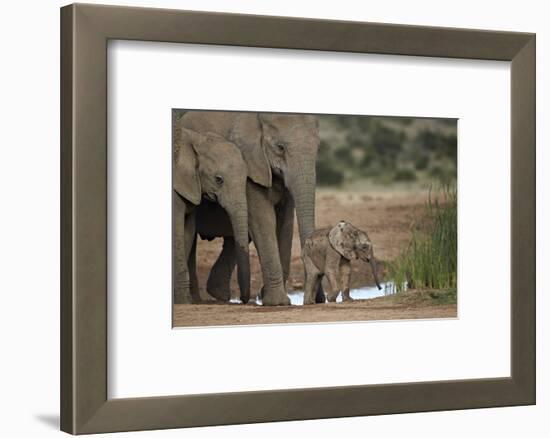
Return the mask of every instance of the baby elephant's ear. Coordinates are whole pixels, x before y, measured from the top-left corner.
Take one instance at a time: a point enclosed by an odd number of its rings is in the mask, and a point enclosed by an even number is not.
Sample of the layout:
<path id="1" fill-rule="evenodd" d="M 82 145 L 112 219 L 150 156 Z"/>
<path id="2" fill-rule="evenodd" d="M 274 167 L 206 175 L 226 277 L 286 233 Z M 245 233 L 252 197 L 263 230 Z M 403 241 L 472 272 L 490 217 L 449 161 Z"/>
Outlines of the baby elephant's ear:
<path id="1" fill-rule="evenodd" d="M 329 241 L 332 247 L 345 258 L 349 260 L 357 259 L 357 255 L 355 251 L 355 247 L 353 227 L 349 224 L 341 220 L 335 227 L 333 227 L 329 233 Z"/>
<path id="2" fill-rule="evenodd" d="M 200 135 L 192 131 L 182 128 L 175 140 L 175 146 L 177 149 L 175 156 L 173 179 L 173 188 L 183 197 L 195 205 L 200 204 L 201 198 L 201 186 L 198 171 L 198 161 L 197 154 L 193 145 L 193 141 L 200 141 Z"/>

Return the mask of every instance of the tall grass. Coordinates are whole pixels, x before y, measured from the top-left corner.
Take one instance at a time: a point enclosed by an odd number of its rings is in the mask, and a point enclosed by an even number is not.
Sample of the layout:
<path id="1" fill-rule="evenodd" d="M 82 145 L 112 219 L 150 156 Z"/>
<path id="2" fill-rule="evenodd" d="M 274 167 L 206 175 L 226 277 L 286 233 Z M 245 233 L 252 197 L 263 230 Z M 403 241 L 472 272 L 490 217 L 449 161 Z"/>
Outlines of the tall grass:
<path id="1" fill-rule="evenodd" d="M 430 190 L 424 214 L 420 222 L 413 227 L 413 234 L 408 248 L 393 262 L 389 264 L 389 276 L 394 281 L 396 292 L 402 291 L 406 288 L 422 289 L 439 289 L 456 288 L 457 280 L 457 194 L 456 187 L 445 187 L 434 196 Z"/>

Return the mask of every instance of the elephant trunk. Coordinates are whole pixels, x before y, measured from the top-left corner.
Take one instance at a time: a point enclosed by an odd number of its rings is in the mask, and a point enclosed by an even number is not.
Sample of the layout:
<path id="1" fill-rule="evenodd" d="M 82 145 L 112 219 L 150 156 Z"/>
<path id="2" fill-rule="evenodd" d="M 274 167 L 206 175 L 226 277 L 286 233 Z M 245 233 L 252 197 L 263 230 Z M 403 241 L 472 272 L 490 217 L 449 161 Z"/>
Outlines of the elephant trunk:
<path id="1" fill-rule="evenodd" d="M 315 188 L 316 182 L 315 161 L 312 161 L 296 160 L 295 172 L 292 172 L 290 177 L 287 181 L 287 185 L 294 201 L 300 237 L 301 247 L 303 247 L 305 240 L 315 229 Z"/>
<path id="2" fill-rule="evenodd" d="M 369 262 L 371 266 L 374 279 L 378 290 L 381 290 L 382 288 L 379 282 L 377 271 L 377 265 L 375 261 L 374 257 L 371 257 Z"/>
<path id="3" fill-rule="evenodd" d="M 235 254 L 237 266 L 237 278 L 240 291 L 240 297 L 242 302 L 246 304 L 250 298 L 250 272 L 249 249 L 248 216 L 246 205 L 236 204 L 229 207 L 228 212 L 233 229 L 235 244 Z"/>

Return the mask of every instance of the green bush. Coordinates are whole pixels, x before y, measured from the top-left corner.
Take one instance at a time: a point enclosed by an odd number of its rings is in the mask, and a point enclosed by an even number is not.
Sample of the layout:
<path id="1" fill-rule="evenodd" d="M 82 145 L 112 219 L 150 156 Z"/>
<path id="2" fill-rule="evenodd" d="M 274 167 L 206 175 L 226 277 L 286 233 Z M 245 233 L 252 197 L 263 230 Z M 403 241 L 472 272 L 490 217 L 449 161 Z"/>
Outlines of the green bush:
<path id="1" fill-rule="evenodd" d="M 431 165 L 428 172 L 432 179 L 436 180 L 440 185 L 447 185 L 451 184 L 456 181 L 456 166 L 448 160 L 443 161 Z"/>
<path id="2" fill-rule="evenodd" d="M 415 289 L 456 289 L 457 283 L 457 195 L 456 188 L 447 188 L 443 189 L 441 202 L 436 196 L 433 200 L 430 193 L 427 201 L 424 221 L 427 225 L 425 229 L 419 228 L 414 230 L 412 238 L 408 247 L 397 259 L 389 264 L 388 274 L 393 281 L 397 292 L 402 291 L 405 287 Z"/>
<path id="3" fill-rule="evenodd" d="M 381 123 L 377 123 L 372 133 L 372 144 L 378 156 L 381 165 L 385 167 L 394 168 L 397 158 L 401 151 L 403 143 L 405 139 L 403 132 L 392 129 Z"/>
<path id="4" fill-rule="evenodd" d="M 353 166 L 355 162 L 355 161 L 352 155 L 352 149 L 343 147 L 338 149 L 334 152 L 334 158 L 341 163 L 347 166 Z"/>
<path id="5" fill-rule="evenodd" d="M 416 172 L 413 170 L 409 168 L 400 168 L 402 169 L 397 169 L 394 175 L 394 181 L 402 182 L 406 182 L 415 181 L 417 177 L 416 176 Z"/>
<path id="6" fill-rule="evenodd" d="M 319 161 L 318 159 L 316 167 L 317 184 L 323 186 L 337 186 L 341 185 L 344 179 L 343 172 L 340 171 L 331 166 L 325 161 Z"/>
<path id="7" fill-rule="evenodd" d="M 436 158 L 441 159 L 448 159 L 456 164 L 457 156 L 457 138 L 456 134 L 446 134 L 428 129 L 424 129 L 419 131 L 413 141 L 413 146 L 419 153 L 423 153 L 428 155 L 432 155 Z"/>
<path id="8" fill-rule="evenodd" d="M 417 170 L 426 170 L 430 161 L 430 158 L 428 154 L 420 153 L 422 154 L 417 154 L 414 158 L 414 165 Z"/>
<path id="9" fill-rule="evenodd" d="M 443 168 L 440 164 L 435 164 L 430 167 L 429 172 L 430 176 L 437 179 L 443 179 L 445 174 L 445 170 Z"/>

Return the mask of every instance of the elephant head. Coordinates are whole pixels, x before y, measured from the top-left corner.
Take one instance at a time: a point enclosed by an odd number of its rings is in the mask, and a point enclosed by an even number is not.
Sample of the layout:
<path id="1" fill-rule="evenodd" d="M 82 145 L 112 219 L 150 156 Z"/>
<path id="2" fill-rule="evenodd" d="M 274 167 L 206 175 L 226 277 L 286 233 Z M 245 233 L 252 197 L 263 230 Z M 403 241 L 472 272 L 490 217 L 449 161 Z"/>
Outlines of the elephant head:
<path id="1" fill-rule="evenodd" d="M 378 278 L 376 263 L 373 251 L 373 246 L 366 232 L 362 231 L 346 221 L 341 221 L 329 231 L 329 241 L 331 246 L 343 257 L 349 260 L 360 259 L 370 264 L 372 269 L 373 275 L 377 288 L 381 289 Z"/>
<path id="2" fill-rule="evenodd" d="M 241 300 L 246 303 L 249 299 L 250 295 L 249 236 L 248 231 L 248 212 L 246 194 L 247 168 L 240 151 L 235 144 L 216 134 L 211 133 L 201 134 L 185 128 L 181 128 L 176 137 L 176 143 L 174 174 L 174 188 L 178 194 L 194 205 L 199 205 L 202 197 L 218 203 L 226 210 L 232 224 L 236 246 L 236 257 L 238 269 L 238 282 L 241 293 Z"/>
<path id="3" fill-rule="evenodd" d="M 294 200 L 302 247 L 307 236 L 314 231 L 315 223 L 315 195 L 316 175 L 315 171 L 317 154 L 319 143 L 319 133 L 318 122 L 315 116 L 305 115 L 279 114 L 264 113 L 254 114 L 242 114 L 236 122 L 230 134 L 230 139 L 239 145 L 248 167 L 248 174 L 251 180 L 265 187 L 271 187 L 273 174 L 280 177 L 289 191 Z"/>

